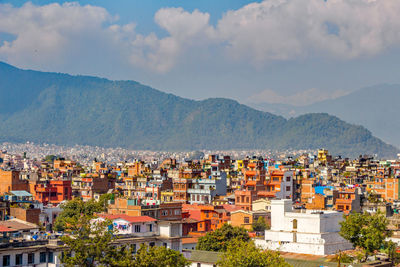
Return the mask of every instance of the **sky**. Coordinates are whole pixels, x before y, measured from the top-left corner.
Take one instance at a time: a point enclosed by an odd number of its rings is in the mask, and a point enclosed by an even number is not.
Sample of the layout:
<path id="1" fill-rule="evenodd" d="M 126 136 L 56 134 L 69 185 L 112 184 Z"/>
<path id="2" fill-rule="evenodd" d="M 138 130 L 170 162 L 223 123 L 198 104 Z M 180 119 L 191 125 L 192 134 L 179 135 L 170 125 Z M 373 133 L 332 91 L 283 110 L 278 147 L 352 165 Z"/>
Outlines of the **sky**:
<path id="1" fill-rule="evenodd" d="M 217 97 L 231 98 L 245 104 L 260 103 L 281 103 L 301 106 L 322 100 L 338 97 L 360 88 L 383 83 L 400 83 L 400 18 L 400 0 L 275 0 L 257 1 L 235 0 L 141 0 L 105 0 L 69 2 L 40 0 L 27 2 L 19 0 L 10 1 L 0 0 L 0 60 L 21 68 L 75 74 L 100 76 L 115 80 L 134 80 L 166 92 L 194 99 Z"/>

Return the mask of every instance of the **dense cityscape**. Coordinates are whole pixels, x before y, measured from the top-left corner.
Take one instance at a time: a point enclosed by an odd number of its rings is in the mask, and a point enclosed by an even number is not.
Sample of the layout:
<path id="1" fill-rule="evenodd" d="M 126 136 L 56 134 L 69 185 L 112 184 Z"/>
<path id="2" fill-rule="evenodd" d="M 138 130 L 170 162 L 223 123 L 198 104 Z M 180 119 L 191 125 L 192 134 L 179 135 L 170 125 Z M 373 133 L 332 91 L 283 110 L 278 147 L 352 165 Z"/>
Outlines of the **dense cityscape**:
<path id="1" fill-rule="evenodd" d="M 295 265 L 305 261 L 311 264 L 337 264 L 338 259 L 350 263 L 375 261 L 393 262 L 393 255 L 375 252 L 387 244 L 397 244 L 400 240 L 397 230 L 400 222 L 400 159 L 380 159 L 365 155 L 352 159 L 330 155 L 328 150 L 282 152 L 277 159 L 261 151 L 249 156 L 250 151 L 231 152 L 226 154 L 210 154 L 203 152 L 169 153 L 80 146 L 66 147 L 52 145 L 18 144 L 4 143 L 0 154 L 1 208 L 0 230 L 3 234 L 1 250 L 3 254 L 3 266 L 50 264 L 56 266 L 67 263 L 65 252 L 77 245 L 69 238 L 74 235 L 71 218 L 78 224 L 82 218 L 80 212 L 87 213 L 87 224 L 96 225 L 109 222 L 114 231 L 112 242 L 131 247 L 133 255 L 144 252 L 140 249 L 145 245 L 155 249 L 161 247 L 180 252 L 183 265 L 230 264 L 222 262 L 229 250 L 210 243 L 213 234 L 240 231 L 259 249 L 280 252 L 270 257 L 280 259 L 278 266 Z M 365 211 L 364 220 L 377 216 L 385 229 L 377 234 L 383 238 L 372 249 L 347 237 L 343 221 L 346 216 L 362 215 Z M 69 260 L 78 266 L 76 252 L 70 251 L 76 255 Z M 104 230 L 95 235 L 103 235 L 108 232 Z M 84 209 L 93 209 L 90 213 Z M 177 267 L 180 261 L 176 258 Z M 83 207 L 81 211 L 76 205 Z"/>
<path id="2" fill-rule="evenodd" d="M 398 73 L 400 58 L 400 0 L 205 0 L 198 1 L 156 0 L 146 1 L 30 0 L 0 0 L 0 267 L 368 267 L 400 267 L 400 77 Z"/>

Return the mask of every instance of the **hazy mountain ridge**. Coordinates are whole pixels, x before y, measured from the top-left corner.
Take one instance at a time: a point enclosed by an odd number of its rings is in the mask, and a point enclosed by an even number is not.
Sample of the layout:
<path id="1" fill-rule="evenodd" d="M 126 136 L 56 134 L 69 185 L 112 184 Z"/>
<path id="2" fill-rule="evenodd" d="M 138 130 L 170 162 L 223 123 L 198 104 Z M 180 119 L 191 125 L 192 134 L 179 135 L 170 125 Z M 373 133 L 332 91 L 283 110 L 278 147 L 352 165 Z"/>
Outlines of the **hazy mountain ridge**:
<path id="1" fill-rule="evenodd" d="M 106 146 L 118 146 L 136 149 L 165 150 L 224 149 L 314 149 L 322 147 L 328 148 L 333 152 L 353 156 L 362 153 L 377 153 L 383 156 L 394 156 L 398 150 L 374 137 L 363 127 L 349 124 L 327 114 L 309 114 L 287 120 L 281 116 L 259 111 L 229 99 L 217 98 L 196 101 L 165 93 L 133 81 L 114 81 L 93 77 L 22 70 L 0 62 L 0 92 L 2 96 L 0 103 L 0 141 L 24 142 L 29 141 L 71 145 L 76 144 Z"/>
<path id="2" fill-rule="evenodd" d="M 400 147 L 400 112 L 400 85 L 381 84 L 375 86 L 359 89 L 349 94 L 335 99 L 322 101 L 309 105 L 300 107 L 283 104 L 264 104 L 250 105 L 261 110 L 279 114 L 287 118 L 303 114 L 317 112 L 327 112 L 351 123 L 361 124 L 370 130 L 376 136 L 398 147 Z"/>

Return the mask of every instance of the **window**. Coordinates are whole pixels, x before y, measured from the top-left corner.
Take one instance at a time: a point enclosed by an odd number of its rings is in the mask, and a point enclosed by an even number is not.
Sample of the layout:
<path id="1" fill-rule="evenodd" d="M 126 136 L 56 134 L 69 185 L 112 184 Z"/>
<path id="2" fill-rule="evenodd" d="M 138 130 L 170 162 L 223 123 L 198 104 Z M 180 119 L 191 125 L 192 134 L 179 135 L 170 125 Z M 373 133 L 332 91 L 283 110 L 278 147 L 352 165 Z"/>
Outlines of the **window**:
<path id="1" fill-rule="evenodd" d="M 10 266 L 10 255 L 4 255 L 3 258 L 3 266 Z"/>
<path id="2" fill-rule="evenodd" d="M 286 177 L 286 181 L 289 182 L 290 182 L 291 178 L 292 177 Z"/>
<path id="3" fill-rule="evenodd" d="M 174 211 L 175 215 L 181 215 L 181 210 L 176 210 Z"/>
<path id="4" fill-rule="evenodd" d="M 44 252 L 40 252 L 40 263 L 42 263 L 46 262 L 46 253 Z"/>
<path id="5" fill-rule="evenodd" d="M 168 215 L 168 211 L 166 210 L 162 210 L 162 216 L 167 216 Z"/>
<path id="6" fill-rule="evenodd" d="M 291 189 L 291 187 L 290 186 L 286 186 L 286 191 L 290 191 Z"/>
<path id="7" fill-rule="evenodd" d="M 152 232 L 153 230 L 153 225 L 152 224 L 148 224 L 147 226 L 147 230 L 148 232 Z"/>
<path id="8" fill-rule="evenodd" d="M 140 233 L 140 229 L 141 231 L 140 227 L 141 229 L 140 225 L 135 225 L 135 233 Z"/>
<path id="9" fill-rule="evenodd" d="M 248 224 L 249 222 L 249 217 L 244 217 L 244 223 Z"/>
<path id="10" fill-rule="evenodd" d="M 33 253 L 29 253 L 28 256 L 28 264 L 33 264 L 35 260 L 35 256 L 34 258 L 35 254 Z"/>
<path id="11" fill-rule="evenodd" d="M 297 219 L 294 219 L 293 222 L 293 229 L 297 229 Z"/>
<path id="12" fill-rule="evenodd" d="M 53 252 L 49 252 L 48 255 L 48 261 L 49 263 L 53 263 L 54 261 L 54 257 Z"/>
<path id="13" fill-rule="evenodd" d="M 22 265 L 22 255 L 24 254 L 16 254 L 15 257 L 15 265 Z"/>

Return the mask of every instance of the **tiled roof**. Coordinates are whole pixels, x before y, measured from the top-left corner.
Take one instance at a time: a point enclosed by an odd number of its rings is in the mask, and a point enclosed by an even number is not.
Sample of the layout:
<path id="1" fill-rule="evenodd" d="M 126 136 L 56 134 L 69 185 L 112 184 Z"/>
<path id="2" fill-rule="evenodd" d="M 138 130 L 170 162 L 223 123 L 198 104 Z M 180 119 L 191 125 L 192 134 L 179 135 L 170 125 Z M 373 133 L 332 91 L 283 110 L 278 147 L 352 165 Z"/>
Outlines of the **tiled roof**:
<path id="1" fill-rule="evenodd" d="M 11 228 L 3 226 L 0 225 L 0 232 L 13 232 L 18 230 Z"/>
<path id="2" fill-rule="evenodd" d="M 5 228 L 10 228 L 18 230 L 28 230 L 35 229 L 39 228 L 39 226 L 35 224 L 27 222 L 22 220 L 16 219 L 10 219 L 12 220 L 0 221 L 0 226 L 7 227 Z"/>
<path id="3" fill-rule="evenodd" d="M 180 239 L 182 240 L 182 244 L 188 244 L 197 243 L 198 241 L 198 237 L 188 237 Z"/>

